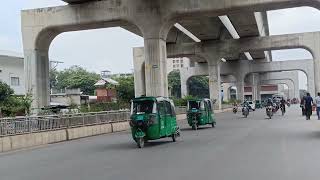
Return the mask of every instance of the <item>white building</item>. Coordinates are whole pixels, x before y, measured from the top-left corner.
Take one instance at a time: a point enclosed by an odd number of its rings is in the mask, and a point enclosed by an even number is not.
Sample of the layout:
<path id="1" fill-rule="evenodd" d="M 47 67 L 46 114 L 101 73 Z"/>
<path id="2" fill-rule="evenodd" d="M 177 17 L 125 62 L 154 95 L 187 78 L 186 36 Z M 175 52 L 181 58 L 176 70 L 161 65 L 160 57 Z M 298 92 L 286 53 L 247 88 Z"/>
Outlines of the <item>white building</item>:
<path id="1" fill-rule="evenodd" d="M 14 53 L 15 52 L 0 51 L 0 81 L 4 82 L 10 86 L 14 91 L 16 95 L 23 95 L 25 94 L 24 71 L 24 58 L 22 54 Z"/>
<path id="2" fill-rule="evenodd" d="M 169 72 L 179 70 L 182 68 L 186 67 L 190 67 L 190 60 L 187 58 L 171 58 L 167 59 L 167 72 Z"/>

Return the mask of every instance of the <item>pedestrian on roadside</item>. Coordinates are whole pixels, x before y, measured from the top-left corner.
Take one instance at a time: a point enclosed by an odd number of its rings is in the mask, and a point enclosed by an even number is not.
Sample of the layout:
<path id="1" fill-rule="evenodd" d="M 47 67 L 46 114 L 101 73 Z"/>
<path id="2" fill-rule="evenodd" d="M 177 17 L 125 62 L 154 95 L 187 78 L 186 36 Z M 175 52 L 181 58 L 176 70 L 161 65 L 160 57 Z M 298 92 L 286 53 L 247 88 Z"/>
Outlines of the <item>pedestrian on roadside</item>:
<path id="1" fill-rule="evenodd" d="M 304 100 L 306 96 L 303 96 L 300 102 L 300 107 L 302 111 L 302 116 L 303 116 L 307 115 L 305 113 L 305 101 Z"/>
<path id="2" fill-rule="evenodd" d="M 305 109 L 306 116 L 306 120 L 310 120 L 310 118 L 312 114 L 313 99 L 310 94 L 311 93 L 307 93 L 307 95 L 304 99 Z"/>
<path id="3" fill-rule="evenodd" d="M 319 121 L 320 119 L 320 93 L 316 94 L 318 95 L 315 99 L 315 103 L 317 108 L 316 108 L 318 119 Z"/>

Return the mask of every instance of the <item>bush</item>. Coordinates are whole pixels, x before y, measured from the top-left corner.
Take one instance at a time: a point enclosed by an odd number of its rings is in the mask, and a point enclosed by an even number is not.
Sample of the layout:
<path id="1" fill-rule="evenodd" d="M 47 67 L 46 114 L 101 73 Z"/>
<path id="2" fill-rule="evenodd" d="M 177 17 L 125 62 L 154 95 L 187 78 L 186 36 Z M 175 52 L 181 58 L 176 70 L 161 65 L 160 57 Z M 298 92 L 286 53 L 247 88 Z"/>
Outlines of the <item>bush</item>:
<path id="1" fill-rule="evenodd" d="M 187 106 L 188 99 L 189 100 L 191 100 L 196 99 L 196 98 L 190 95 L 186 96 L 185 97 L 180 99 L 178 98 L 173 98 L 173 99 L 175 106 Z"/>
<path id="2" fill-rule="evenodd" d="M 2 112 L 5 117 L 11 116 L 10 117 L 25 115 L 26 109 L 23 102 L 22 97 L 12 96 L 10 96 L 5 102 L 4 107 L 3 105 Z"/>
<path id="3" fill-rule="evenodd" d="M 126 109 L 130 109 L 130 105 L 129 103 L 115 102 L 103 102 L 99 103 L 92 103 L 84 105 L 81 105 L 80 110 L 82 113 L 91 112 L 111 111 L 115 110 Z"/>

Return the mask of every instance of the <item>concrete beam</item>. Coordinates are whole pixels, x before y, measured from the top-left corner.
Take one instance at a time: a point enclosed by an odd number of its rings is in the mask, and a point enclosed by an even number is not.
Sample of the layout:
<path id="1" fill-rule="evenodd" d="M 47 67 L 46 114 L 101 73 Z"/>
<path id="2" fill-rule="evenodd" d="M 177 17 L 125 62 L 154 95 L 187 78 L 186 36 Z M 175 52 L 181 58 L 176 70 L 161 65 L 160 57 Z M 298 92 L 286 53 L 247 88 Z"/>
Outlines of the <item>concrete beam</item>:
<path id="1" fill-rule="evenodd" d="M 319 0 L 265 0 L 261 1 L 253 0 L 245 0 L 227 1 L 221 2 L 221 0 L 197 0 L 196 2 L 193 0 L 161 0 L 162 9 L 166 12 L 167 16 L 174 15 L 173 17 L 178 18 L 183 18 L 180 16 L 189 16 L 194 15 L 205 14 L 209 16 L 216 16 L 221 15 L 232 14 L 240 12 L 245 12 L 249 11 L 254 12 L 258 12 L 270 10 L 289 8 L 296 7 L 305 6 L 309 6 L 314 7 L 319 9 L 320 5 Z"/>

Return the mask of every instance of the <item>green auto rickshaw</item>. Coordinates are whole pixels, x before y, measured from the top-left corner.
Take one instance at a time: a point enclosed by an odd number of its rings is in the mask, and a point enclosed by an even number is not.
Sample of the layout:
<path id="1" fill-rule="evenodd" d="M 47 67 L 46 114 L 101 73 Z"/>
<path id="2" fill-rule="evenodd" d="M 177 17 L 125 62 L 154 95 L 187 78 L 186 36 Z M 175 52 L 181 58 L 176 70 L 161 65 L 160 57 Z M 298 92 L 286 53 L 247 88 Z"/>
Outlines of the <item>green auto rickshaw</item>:
<path id="1" fill-rule="evenodd" d="M 156 140 L 162 138 L 171 137 L 175 143 L 177 137 L 180 136 L 180 131 L 176 119 L 175 109 L 173 101 L 167 98 L 161 97 L 146 97 L 142 97 L 136 98 L 132 100 L 131 111 L 131 117 L 130 124 L 133 138 L 137 144 L 139 148 L 143 148 L 145 143 L 151 140 Z"/>
<path id="2" fill-rule="evenodd" d="M 212 107 L 212 103 L 210 99 L 196 99 L 194 100 L 189 100 L 187 104 L 187 119 L 188 123 L 192 128 L 194 130 L 198 130 L 196 129 L 200 126 L 209 124 L 213 126 L 211 127 L 215 127 L 216 123 L 215 118 Z"/>

